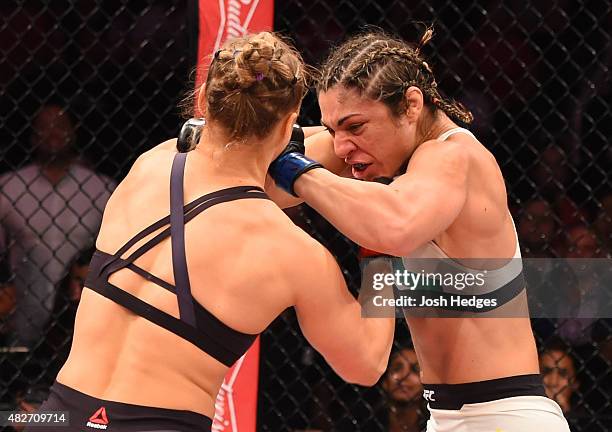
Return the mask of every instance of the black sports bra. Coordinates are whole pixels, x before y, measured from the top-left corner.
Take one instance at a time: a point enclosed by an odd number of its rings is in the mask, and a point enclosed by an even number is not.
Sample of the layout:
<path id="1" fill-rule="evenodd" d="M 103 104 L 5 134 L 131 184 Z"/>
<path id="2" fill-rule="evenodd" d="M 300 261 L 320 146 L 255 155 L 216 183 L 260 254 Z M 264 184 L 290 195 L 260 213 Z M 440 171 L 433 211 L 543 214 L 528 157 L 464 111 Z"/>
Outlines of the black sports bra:
<path id="1" fill-rule="evenodd" d="M 207 194 L 184 206 L 183 186 L 184 170 L 187 153 L 177 153 L 172 164 L 170 191 L 170 204 L 171 214 L 149 226 L 137 234 L 113 255 L 97 250 L 93 256 L 85 286 L 115 302 L 138 315 L 158 325 L 187 340 L 225 365 L 230 367 L 246 352 L 258 335 L 238 332 L 226 325 L 192 298 L 185 252 L 184 225 L 204 210 L 220 203 L 247 198 L 270 199 L 261 188 L 254 186 L 241 186 L 228 188 Z M 180 319 L 175 318 L 108 282 L 110 275 L 124 268 L 128 268 L 148 280 L 176 294 L 178 300 Z M 175 282 L 174 286 L 134 264 L 135 260 L 158 244 L 169 236 L 171 237 L 172 261 Z M 165 225 L 169 226 L 139 247 L 125 259 L 120 257 L 138 242 Z"/>

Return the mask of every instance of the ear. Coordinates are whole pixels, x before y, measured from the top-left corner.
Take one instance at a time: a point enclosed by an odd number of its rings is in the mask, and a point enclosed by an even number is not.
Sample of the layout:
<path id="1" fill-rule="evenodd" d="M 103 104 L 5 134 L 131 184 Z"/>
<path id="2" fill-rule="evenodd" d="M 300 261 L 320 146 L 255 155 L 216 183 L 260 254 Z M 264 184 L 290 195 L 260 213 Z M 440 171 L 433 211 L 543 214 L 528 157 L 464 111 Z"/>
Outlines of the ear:
<path id="1" fill-rule="evenodd" d="M 286 145 L 289 141 L 293 130 L 293 126 L 296 122 L 298 117 L 298 112 L 290 112 L 281 122 L 281 130 L 283 138 L 283 141 Z"/>
<path id="2" fill-rule="evenodd" d="M 193 116 L 197 118 L 202 117 L 206 118 L 206 97 L 205 99 L 206 94 L 205 89 L 206 85 L 204 82 L 200 87 L 196 95 L 196 102 L 194 111 Z"/>
<path id="3" fill-rule="evenodd" d="M 406 109 L 406 113 L 408 120 L 412 122 L 416 122 L 419 118 L 423 109 L 424 101 L 423 93 L 417 86 L 412 86 L 407 89 L 405 93 Z"/>

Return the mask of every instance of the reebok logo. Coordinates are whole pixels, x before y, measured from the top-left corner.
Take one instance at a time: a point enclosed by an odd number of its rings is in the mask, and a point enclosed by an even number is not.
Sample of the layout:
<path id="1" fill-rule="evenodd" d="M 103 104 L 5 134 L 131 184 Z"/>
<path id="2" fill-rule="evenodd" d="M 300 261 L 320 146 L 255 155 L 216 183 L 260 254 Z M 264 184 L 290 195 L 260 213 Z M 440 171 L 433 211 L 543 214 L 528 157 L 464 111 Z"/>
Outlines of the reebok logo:
<path id="1" fill-rule="evenodd" d="M 100 407 L 89 419 L 86 426 L 94 429 L 105 430 L 108 428 L 109 423 L 105 407 Z"/>

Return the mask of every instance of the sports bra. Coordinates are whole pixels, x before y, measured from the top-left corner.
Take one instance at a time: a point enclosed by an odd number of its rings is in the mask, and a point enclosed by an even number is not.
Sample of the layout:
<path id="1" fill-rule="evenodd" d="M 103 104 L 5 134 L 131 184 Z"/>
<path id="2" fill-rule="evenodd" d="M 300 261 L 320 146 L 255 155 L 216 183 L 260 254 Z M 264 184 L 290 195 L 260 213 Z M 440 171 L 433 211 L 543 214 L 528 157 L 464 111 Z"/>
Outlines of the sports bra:
<path id="1" fill-rule="evenodd" d="M 184 169 L 187 153 L 177 153 L 173 159 L 170 184 L 170 215 L 159 220 L 137 234 L 112 255 L 97 249 L 93 255 L 85 286 L 111 300 L 134 313 L 188 341 L 228 367 L 232 365 L 247 351 L 258 335 L 239 332 L 226 325 L 196 301 L 192 297 L 185 251 L 185 224 L 208 208 L 220 203 L 246 198 L 269 199 L 263 190 L 256 186 L 240 186 L 227 188 L 204 195 L 185 205 L 183 190 Z M 128 268 L 144 278 L 177 295 L 179 310 L 179 319 L 156 308 L 133 295 L 108 282 L 110 275 L 124 268 Z M 175 285 L 170 284 L 136 265 L 134 261 L 169 236 L 171 240 L 172 262 Z M 120 257 L 126 252 L 144 238 L 165 226 L 165 229 L 144 243 L 126 258 Z"/>

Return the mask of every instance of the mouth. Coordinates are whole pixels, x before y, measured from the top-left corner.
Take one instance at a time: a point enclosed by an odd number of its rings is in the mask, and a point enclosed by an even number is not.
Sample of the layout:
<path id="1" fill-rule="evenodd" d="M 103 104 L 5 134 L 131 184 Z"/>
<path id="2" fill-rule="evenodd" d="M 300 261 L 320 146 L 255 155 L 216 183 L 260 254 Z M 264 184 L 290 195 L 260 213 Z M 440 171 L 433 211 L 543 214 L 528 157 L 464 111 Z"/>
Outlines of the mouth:
<path id="1" fill-rule="evenodd" d="M 363 178 L 365 172 L 368 168 L 368 167 L 372 165 L 371 163 L 355 163 L 351 165 L 353 177 L 358 178 Z"/>
<path id="2" fill-rule="evenodd" d="M 392 392 L 395 397 L 395 398 L 400 399 L 411 400 L 416 398 L 418 394 L 418 390 L 404 386 L 398 386 Z"/>

